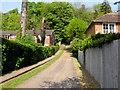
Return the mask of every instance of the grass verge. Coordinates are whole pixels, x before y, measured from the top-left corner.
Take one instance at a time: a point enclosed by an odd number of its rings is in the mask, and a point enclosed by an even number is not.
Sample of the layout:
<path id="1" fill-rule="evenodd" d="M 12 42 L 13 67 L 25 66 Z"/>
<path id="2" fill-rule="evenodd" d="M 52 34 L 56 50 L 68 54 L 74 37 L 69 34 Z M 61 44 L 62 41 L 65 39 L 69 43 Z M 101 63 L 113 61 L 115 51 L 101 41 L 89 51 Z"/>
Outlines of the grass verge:
<path id="1" fill-rule="evenodd" d="M 36 75 L 40 72 L 47 68 L 51 65 L 57 60 L 58 60 L 63 53 L 64 52 L 65 46 L 64 47 L 58 56 L 57 56 L 52 60 L 41 66 L 35 69 L 31 70 L 31 71 L 20 76 L 9 81 L 8 81 L 2 85 L 2 88 L 14 88 L 18 86 L 27 80 Z"/>
<path id="2" fill-rule="evenodd" d="M 82 88 L 82 89 L 85 88 L 100 88 L 99 83 L 98 85 L 95 81 L 87 71 L 86 71 L 84 67 L 80 65 L 80 64 L 76 58 L 74 58 L 74 63 L 77 73 L 79 77 Z"/>

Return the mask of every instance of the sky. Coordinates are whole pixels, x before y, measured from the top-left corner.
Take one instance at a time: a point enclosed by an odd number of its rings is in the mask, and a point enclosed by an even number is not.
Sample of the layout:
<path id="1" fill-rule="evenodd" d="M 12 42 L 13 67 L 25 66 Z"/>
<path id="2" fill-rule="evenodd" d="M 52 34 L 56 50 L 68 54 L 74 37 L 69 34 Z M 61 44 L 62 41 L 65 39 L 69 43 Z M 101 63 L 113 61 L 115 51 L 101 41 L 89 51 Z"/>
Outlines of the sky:
<path id="1" fill-rule="evenodd" d="M 22 0 L 0 0 L 0 12 L 6 13 L 7 12 L 16 8 L 19 10 L 19 14 L 21 12 L 21 8 Z M 37 2 L 35 3 L 39 2 L 43 1 L 41 2 L 46 2 L 50 3 L 54 1 L 64 1 L 69 2 L 73 4 L 75 2 L 81 2 L 81 4 L 85 4 L 86 7 L 91 7 L 91 8 L 96 4 L 101 3 L 104 1 L 102 0 L 27 0 L 31 2 Z M 117 11 L 118 10 L 118 6 L 113 4 L 115 3 L 113 2 L 120 1 L 118 0 L 108 0 L 108 1 L 111 6 L 113 11 Z"/>

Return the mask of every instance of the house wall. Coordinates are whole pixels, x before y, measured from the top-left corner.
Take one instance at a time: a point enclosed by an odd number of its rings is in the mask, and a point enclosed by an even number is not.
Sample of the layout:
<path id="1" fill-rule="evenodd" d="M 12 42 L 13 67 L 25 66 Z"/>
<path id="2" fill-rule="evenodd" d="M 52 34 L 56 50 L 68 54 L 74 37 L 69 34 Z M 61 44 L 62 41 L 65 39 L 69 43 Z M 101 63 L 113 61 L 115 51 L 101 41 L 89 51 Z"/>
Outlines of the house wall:
<path id="1" fill-rule="evenodd" d="M 45 41 L 44 46 L 50 46 L 50 36 L 46 36 L 48 37 L 45 37 Z"/>
<path id="2" fill-rule="evenodd" d="M 12 36 L 10 36 L 9 39 L 12 40 L 16 40 L 16 38 L 12 38 Z"/>
<path id="3" fill-rule="evenodd" d="M 103 34 L 102 31 L 102 23 L 95 23 L 93 24 L 92 24 L 86 32 L 85 35 L 86 33 L 86 37 L 87 37 L 92 34 L 95 34 L 99 33 Z M 116 33 L 120 33 L 120 23 L 116 23 Z"/>
<path id="4" fill-rule="evenodd" d="M 116 33 L 120 33 L 120 23 L 116 23 Z"/>
<path id="5" fill-rule="evenodd" d="M 98 34 L 96 32 L 103 34 L 102 33 L 102 23 L 95 23 L 95 33 L 93 34 Z"/>
<path id="6" fill-rule="evenodd" d="M 55 37 L 54 32 L 53 32 L 50 38 L 50 45 L 53 46 L 54 46 L 55 42 Z"/>
<path id="7" fill-rule="evenodd" d="M 83 63 L 84 64 L 80 63 L 83 65 L 85 65 L 85 67 L 89 73 L 90 73 L 92 77 L 93 76 L 96 81 L 100 84 L 101 88 L 118 88 L 118 86 L 120 90 L 120 38 L 119 40 L 115 40 L 112 42 L 108 44 L 104 44 L 101 48 L 90 48 L 86 49 L 84 55 L 85 55 L 85 59 L 81 58 L 83 57 L 83 51 L 82 54 L 79 50 L 78 54 L 78 58 L 81 59 L 78 61 L 83 62 L 84 60 L 85 64 Z"/>
<path id="8" fill-rule="evenodd" d="M 86 32 L 85 35 L 86 33 L 86 37 L 87 37 L 92 34 L 95 34 L 95 28 L 94 23 L 93 23 Z"/>

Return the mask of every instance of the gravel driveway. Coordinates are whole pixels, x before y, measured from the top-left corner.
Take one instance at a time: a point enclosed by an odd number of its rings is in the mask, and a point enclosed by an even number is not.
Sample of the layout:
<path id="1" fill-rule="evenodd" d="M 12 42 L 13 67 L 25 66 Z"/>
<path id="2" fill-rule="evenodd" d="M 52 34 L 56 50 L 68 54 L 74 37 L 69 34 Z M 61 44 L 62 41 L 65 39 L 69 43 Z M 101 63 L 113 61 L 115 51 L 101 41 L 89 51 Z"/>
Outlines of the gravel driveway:
<path id="1" fill-rule="evenodd" d="M 75 67 L 73 61 L 74 60 L 72 56 L 72 53 L 70 51 L 70 46 L 67 46 L 63 54 L 56 62 L 46 69 L 40 72 L 40 73 L 26 81 L 22 84 L 17 87 L 18 88 L 79 88 L 81 87 L 80 82 L 76 73 Z"/>

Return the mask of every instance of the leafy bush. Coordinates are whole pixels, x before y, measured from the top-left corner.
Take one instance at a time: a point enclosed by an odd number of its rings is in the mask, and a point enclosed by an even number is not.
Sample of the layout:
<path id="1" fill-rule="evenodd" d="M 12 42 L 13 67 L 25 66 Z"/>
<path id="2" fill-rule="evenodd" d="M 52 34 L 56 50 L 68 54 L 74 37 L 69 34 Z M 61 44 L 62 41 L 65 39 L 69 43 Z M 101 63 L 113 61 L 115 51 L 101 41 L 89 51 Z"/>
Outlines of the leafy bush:
<path id="1" fill-rule="evenodd" d="M 59 47 L 57 44 L 57 46 L 45 47 L 42 46 L 38 44 L 34 45 L 36 46 L 27 43 L 27 44 L 19 42 L 9 40 L 2 37 L 2 70 L 3 74 L 6 73 L 7 73 L 14 70 L 19 69 L 23 67 L 25 67 L 29 65 L 31 65 L 38 62 L 39 61 L 41 61 L 53 55 L 58 51 Z"/>
<path id="2" fill-rule="evenodd" d="M 82 42 L 83 41 L 78 38 L 75 38 L 71 43 L 71 51 L 73 54 L 73 56 L 77 57 L 78 55 L 78 51 L 79 47 L 81 47 Z"/>
<path id="3" fill-rule="evenodd" d="M 120 33 L 114 34 L 116 33 L 102 34 L 98 34 L 100 33 L 93 35 L 91 35 L 87 38 L 83 40 L 85 41 L 83 41 L 81 46 L 80 49 L 80 50 L 84 50 L 88 48 L 97 47 L 102 47 L 103 44 L 108 43 L 114 40 L 120 39 Z"/>

